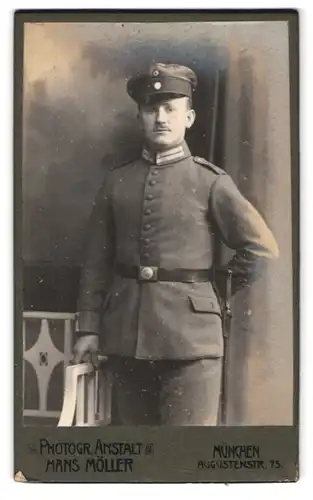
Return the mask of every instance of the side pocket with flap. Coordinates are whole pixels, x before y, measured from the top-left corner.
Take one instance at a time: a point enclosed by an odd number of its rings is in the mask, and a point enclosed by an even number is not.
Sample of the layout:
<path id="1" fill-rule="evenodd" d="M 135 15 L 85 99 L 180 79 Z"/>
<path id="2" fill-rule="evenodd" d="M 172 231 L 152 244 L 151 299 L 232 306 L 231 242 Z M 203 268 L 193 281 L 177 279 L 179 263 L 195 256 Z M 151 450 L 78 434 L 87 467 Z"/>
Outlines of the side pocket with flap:
<path id="1" fill-rule="evenodd" d="M 217 299 L 210 297 L 199 297 L 201 296 L 188 295 L 189 300 L 191 304 L 192 308 L 194 312 L 203 313 L 207 313 L 216 314 L 220 316 L 221 316 L 221 311 Z"/>

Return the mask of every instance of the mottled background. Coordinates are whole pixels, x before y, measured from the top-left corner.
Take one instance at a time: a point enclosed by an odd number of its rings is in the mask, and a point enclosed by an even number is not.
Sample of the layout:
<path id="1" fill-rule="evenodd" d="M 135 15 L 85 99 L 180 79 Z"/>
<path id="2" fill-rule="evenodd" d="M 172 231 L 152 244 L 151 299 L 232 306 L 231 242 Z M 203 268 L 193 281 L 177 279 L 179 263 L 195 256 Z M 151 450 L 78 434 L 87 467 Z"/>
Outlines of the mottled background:
<path id="1" fill-rule="evenodd" d="M 215 162 L 230 173 L 241 190 L 263 215 L 275 234 L 280 248 L 280 259 L 270 267 L 266 276 L 250 290 L 239 293 L 235 300 L 231 347 L 228 423 L 232 425 L 288 425 L 292 423 L 293 407 L 293 343 L 291 233 L 288 29 L 285 22 L 235 23 L 182 23 L 125 24 L 101 23 L 34 23 L 25 25 L 24 66 L 23 205 L 24 310 L 75 311 L 84 230 L 94 196 L 108 166 L 124 161 L 137 154 L 141 139 L 136 123 L 136 107 L 125 92 L 125 83 L 130 74 L 147 66 L 152 60 L 185 64 L 193 68 L 199 76 L 199 86 L 194 104 L 199 119 L 187 138 L 194 155 L 213 156 Z M 217 116 L 214 150 L 209 147 L 215 109 Z M 219 73 L 219 100 L 214 104 L 214 83 L 217 69 Z M 222 248 L 221 259 L 227 258 L 228 252 Z"/>

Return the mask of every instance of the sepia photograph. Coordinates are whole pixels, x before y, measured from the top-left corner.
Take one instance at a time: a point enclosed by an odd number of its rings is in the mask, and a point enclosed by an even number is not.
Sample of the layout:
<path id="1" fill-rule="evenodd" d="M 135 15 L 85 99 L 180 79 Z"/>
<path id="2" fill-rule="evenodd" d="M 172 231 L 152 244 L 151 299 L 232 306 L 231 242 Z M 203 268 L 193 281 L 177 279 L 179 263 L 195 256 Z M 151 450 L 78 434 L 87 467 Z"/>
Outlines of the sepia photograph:
<path id="1" fill-rule="evenodd" d="M 124 432 L 122 428 L 146 426 L 175 432 L 192 427 L 219 433 L 213 439 L 213 458 L 259 461 L 251 469 L 284 469 L 282 462 L 273 458 L 271 468 L 260 452 L 261 441 L 224 438 L 223 431 L 258 427 L 297 430 L 297 341 L 295 299 L 297 212 L 297 162 L 292 160 L 290 20 L 283 17 L 228 20 L 171 16 L 161 20 L 154 14 L 134 17 L 80 18 L 21 15 L 19 34 L 21 102 L 20 200 L 21 276 L 21 330 L 18 342 L 21 347 L 21 427 L 43 433 L 36 452 L 58 454 L 53 442 L 44 433 L 53 428 L 67 436 L 70 428 L 97 427 L 95 452 L 101 448 L 102 432 Z M 135 442 L 125 448 L 119 445 L 120 456 L 136 454 Z M 134 472 L 126 457 L 123 472 Z M 52 463 L 43 472 L 59 472 Z M 198 469 L 210 468 L 204 460 Z"/>

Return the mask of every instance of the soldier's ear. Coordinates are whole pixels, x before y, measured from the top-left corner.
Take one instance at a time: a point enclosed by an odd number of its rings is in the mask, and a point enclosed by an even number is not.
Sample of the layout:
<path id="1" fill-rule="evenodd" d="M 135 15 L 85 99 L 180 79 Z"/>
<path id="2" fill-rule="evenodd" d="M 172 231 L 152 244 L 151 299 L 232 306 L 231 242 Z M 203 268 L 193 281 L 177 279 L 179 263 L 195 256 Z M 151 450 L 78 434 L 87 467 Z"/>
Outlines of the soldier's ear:
<path id="1" fill-rule="evenodd" d="M 186 119 L 186 128 L 191 128 L 194 123 L 196 118 L 196 114 L 195 110 L 191 108 L 192 109 L 188 109 Z"/>

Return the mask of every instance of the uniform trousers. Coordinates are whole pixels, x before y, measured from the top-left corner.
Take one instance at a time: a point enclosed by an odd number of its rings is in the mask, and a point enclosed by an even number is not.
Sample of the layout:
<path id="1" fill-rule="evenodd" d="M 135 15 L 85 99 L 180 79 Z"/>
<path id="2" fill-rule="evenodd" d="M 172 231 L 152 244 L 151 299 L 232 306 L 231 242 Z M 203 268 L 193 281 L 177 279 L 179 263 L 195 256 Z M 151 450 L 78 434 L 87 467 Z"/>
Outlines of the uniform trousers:
<path id="1" fill-rule="evenodd" d="M 116 415 L 113 424 L 122 425 L 137 425 L 208 426 L 215 426 L 217 422 L 221 381 L 222 363 L 221 358 L 207 358 L 191 360 L 161 360 L 153 361 L 122 357 L 112 357 L 111 362 L 111 368 L 113 375 L 113 396 Z"/>

